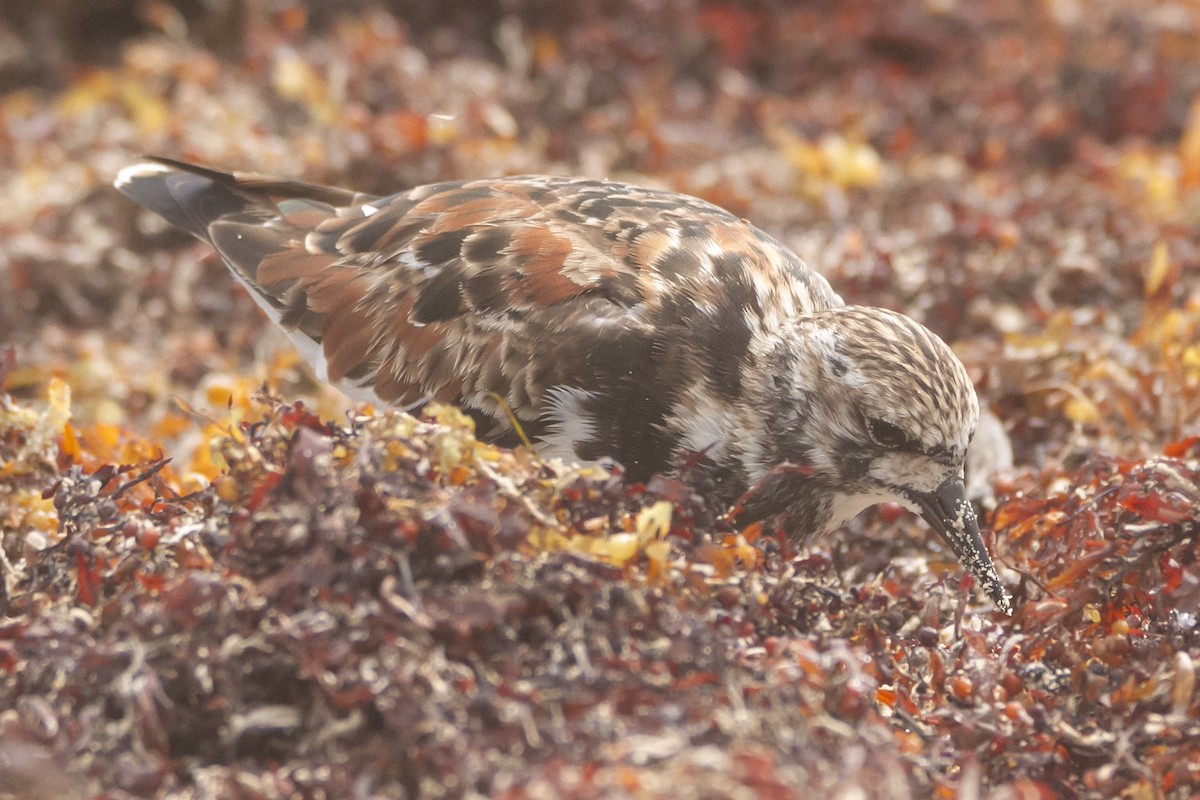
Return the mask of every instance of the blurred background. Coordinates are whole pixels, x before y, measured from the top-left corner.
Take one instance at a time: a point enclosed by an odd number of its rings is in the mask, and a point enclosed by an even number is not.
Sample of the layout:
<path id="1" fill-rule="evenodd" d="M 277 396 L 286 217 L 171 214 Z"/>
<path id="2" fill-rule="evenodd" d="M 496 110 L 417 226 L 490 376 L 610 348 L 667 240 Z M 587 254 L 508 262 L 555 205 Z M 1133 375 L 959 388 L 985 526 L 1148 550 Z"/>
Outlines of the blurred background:
<path id="1" fill-rule="evenodd" d="M 117 169 L 145 152 L 386 193 L 425 182 L 527 172 L 606 176 L 695 194 L 741 214 L 786 242 L 829 278 L 847 300 L 904 309 L 953 342 L 1013 438 L 1019 464 L 1077 460 L 1096 449 L 1135 455 L 1196 430 L 1200 401 L 1196 225 L 1200 210 L 1200 5 L 1162 0 L 903 0 L 715 2 L 680 0 L 397 2 L 250 0 L 3 1 L 0 13 L 0 340 L 13 348 L 5 386 L 18 396 L 39 396 L 52 374 L 68 379 L 80 420 L 131 426 L 169 440 L 183 424 L 179 404 L 219 406 L 266 380 L 329 411 L 342 402 L 311 379 L 206 249 L 120 198 L 109 186 Z"/>

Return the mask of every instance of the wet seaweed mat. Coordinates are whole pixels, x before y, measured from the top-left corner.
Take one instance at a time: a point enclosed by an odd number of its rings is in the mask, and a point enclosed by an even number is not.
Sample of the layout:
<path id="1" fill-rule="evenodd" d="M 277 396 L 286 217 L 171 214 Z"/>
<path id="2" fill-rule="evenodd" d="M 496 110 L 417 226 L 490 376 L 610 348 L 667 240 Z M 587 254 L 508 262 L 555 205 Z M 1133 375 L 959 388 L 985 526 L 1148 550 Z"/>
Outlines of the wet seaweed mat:
<path id="1" fill-rule="evenodd" d="M 880 577 L 837 565 L 858 556 L 813 554 L 800 562 L 772 538 L 722 529 L 716 513 L 682 484 L 662 480 L 631 488 L 605 470 L 558 467 L 474 441 L 467 419 L 448 408 L 423 421 L 392 411 L 330 426 L 299 406 L 268 402 L 216 442 L 229 471 L 203 491 L 179 497 L 162 459 L 126 466 L 94 463 L 87 452 L 52 444 L 32 415 L 7 422 L 5 440 L 25 454 L 6 463 L 31 466 L 29 443 L 41 441 L 61 535 L 54 544 L 27 545 L 0 631 L 7 764 L 0 777 L 51 793 L 92 781 L 143 796 L 170 790 L 184 796 L 277 796 L 288 793 L 528 796 L 667 795 L 679 784 L 789 796 L 797 785 L 830 792 L 856 784 L 893 797 L 982 780 L 1015 798 L 1149 784 L 1168 791 L 1200 780 L 1200 731 L 1194 689 L 1200 591 L 1197 569 L 1198 442 L 1181 442 L 1164 458 L 1137 463 L 1098 459 L 1058 478 L 1069 492 L 1003 503 L 996 514 L 998 556 L 1019 578 L 1011 622 L 974 603 L 968 590 L 900 564 Z M 64 752 L 71 754 L 67 776 L 42 770 Z"/>

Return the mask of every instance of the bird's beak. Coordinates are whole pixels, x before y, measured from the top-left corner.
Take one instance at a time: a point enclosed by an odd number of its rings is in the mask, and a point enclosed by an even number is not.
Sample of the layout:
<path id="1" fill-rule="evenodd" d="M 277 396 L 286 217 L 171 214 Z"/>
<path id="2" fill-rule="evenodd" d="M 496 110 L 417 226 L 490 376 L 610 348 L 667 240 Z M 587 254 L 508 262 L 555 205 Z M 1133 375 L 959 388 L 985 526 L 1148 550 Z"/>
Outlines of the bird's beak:
<path id="1" fill-rule="evenodd" d="M 966 498 L 964 484 L 961 478 L 951 477 L 935 490 L 927 493 L 912 492 L 908 498 L 919 507 L 921 515 L 940 535 L 953 551 L 962 564 L 979 582 L 996 607 L 1008 615 L 1013 614 L 1010 600 L 1001 583 L 992 561 L 983 543 L 974 510 Z"/>

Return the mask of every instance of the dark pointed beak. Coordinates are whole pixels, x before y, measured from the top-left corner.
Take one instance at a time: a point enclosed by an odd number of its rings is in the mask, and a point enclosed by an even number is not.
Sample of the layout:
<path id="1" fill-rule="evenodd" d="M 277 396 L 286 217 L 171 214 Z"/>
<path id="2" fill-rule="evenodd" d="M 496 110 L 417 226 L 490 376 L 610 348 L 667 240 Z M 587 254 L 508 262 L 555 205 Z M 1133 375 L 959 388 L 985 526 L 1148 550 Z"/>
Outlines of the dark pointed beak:
<path id="1" fill-rule="evenodd" d="M 974 511 L 966 496 L 962 478 L 954 477 L 946 481 L 937 489 L 928 493 L 911 492 L 908 498 L 921 509 L 921 515 L 940 535 L 953 551 L 961 563 L 977 580 L 996 607 L 1008 615 L 1013 614 L 1010 600 L 1001 583 L 992 561 L 983 543 Z"/>

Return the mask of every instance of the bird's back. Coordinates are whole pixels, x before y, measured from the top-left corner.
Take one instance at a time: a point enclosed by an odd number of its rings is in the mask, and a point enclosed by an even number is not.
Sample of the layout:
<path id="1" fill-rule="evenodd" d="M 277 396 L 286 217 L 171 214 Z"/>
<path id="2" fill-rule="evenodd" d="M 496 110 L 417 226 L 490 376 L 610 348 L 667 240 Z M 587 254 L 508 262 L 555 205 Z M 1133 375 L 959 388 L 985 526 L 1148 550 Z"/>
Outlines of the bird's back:
<path id="1" fill-rule="evenodd" d="M 735 398 L 754 329 L 770 329 L 797 315 L 841 304 L 826 281 L 770 236 L 718 207 L 692 197 L 605 181 L 529 176 L 426 185 L 386 197 L 248 175 L 230 174 L 166 160 L 147 160 L 124 170 L 116 183 L 125 195 L 211 243 L 264 310 L 282 326 L 323 376 L 357 399 L 403 405 L 427 397 L 463 404 L 499 436 L 506 429 L 495 396 L 501 396 L 531 434 L 549 438 L 549 449 L 578 459 L 614 455 L 631 467 L 662 468 L 674 447 L 663 421 L 697 382 L 709 398 Z"/>

